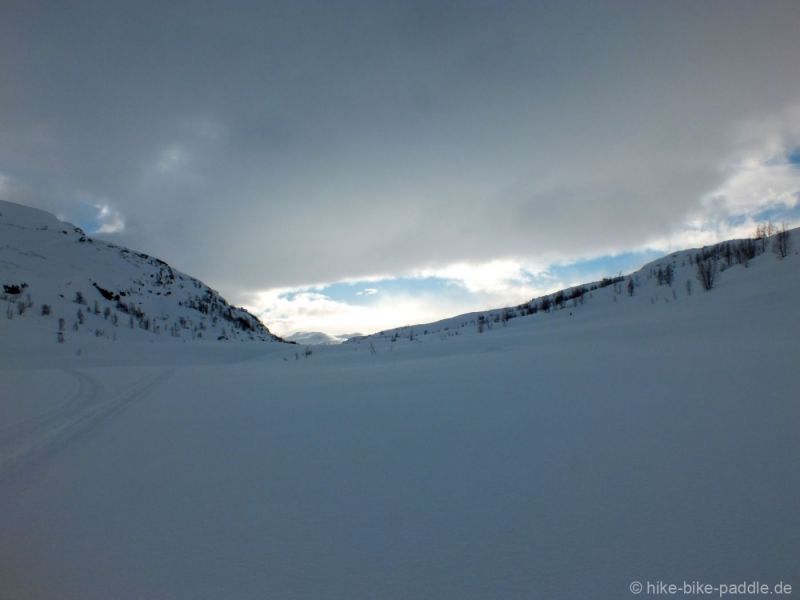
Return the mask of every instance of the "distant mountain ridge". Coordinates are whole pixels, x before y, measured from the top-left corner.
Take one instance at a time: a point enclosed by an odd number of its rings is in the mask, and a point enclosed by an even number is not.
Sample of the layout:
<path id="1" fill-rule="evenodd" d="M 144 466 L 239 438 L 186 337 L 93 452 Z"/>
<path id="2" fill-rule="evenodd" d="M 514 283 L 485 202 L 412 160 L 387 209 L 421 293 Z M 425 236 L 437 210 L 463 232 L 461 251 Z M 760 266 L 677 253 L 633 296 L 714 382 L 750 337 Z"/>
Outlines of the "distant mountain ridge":
<path id="1" fill-rule="evenodd" d="M 285 340 L 294 342 L 298 344 L 313 345 L 335 345 L 340 344 L 351 338 L 363 335 L 358 333 L 340 335 L 336 336 L 327 334 L 323 332 L 296 332 L 290 335 L 284 337 Z"/>
<path id="2" fill-rule="evenodd" d="M 0 335 L 7 328 L 17 334 L 48 335 L 54 341 L 63 343 L 87 335 L 102 338 L 118 339 L 167 337 L 188 340 L 249 341 L 283 341 L 245 309 L 232 306 L 214 290 L 199 280 L 176 270 L 163 260 L 107 242 L 93 239 L 78 227 L 58 220 L 54 215 L 41 210 L 0 200 L 0 301 Z"/>

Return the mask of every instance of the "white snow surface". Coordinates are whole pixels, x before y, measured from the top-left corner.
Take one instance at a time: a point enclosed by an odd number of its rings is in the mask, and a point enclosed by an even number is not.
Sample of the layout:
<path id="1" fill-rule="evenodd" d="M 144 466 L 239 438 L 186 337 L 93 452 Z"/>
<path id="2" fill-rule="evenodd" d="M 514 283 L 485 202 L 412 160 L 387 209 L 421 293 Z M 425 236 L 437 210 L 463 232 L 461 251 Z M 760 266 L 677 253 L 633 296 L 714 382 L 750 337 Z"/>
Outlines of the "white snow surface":
<path id="1" fill-rule="evenodd" d="M 706 293 L 695 279 L 690 295 L 684 282 L 694 277 L 685 252 L 661 260 L 677 264 L 674 285 L 657 285 L 650 264 L 641 270 L 634 296 L 614 285 L 592 291 L 585 303 L 514 319 L 479 332 L 468 315 L 409 337 L 373 336 L 338 346 L 305 348 L 289 344 L 225 343 L 150 335 L 115 341 L 91 336 L 59 345 L 48 335 L 23 335 L 24 316 L 0 327 L 0 598 L 21 599 L 437 599 L 628 598 L 631 581 L 737 583 L 746 580 L 800 585 L 800 450 L 799 317 L 800 258 L 795 251 L 781 261 L 769 252 L 721 272 L 716 287 Z"/>

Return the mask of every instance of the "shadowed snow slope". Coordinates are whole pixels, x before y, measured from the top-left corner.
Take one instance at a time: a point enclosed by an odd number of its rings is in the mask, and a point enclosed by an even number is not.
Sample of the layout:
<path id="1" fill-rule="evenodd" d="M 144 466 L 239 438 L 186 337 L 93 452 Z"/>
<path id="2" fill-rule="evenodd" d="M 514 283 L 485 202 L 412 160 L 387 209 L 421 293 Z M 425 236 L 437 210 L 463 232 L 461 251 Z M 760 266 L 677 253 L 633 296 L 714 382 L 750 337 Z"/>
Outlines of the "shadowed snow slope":
<path id="1" fill-rule="evenodd" d="M 523 316 L 479 330 L 473 325 L 395 339 L 378 336 L 334 347 L 315 347 L 311 356 L 291 345 L 132 340 L 127 345 L 90 337 L 76 350 L 57 344 L 18 346 L 3 333 L 0 346 L 0 596 L 5 598 L 128 599 L 437 599 L 626 598 L 631 581 L 738 583 L 747 580 L 798 585 L 800 470 L 798 357 L 800 257 L 793 253 L 781 261 L 768 252 L 724 271 L 712 291 L 686 290 L 689 267 L 670 285 L 648 285 L 645 269 L 633 296 L 611 285 L 594 289 L 582 304 Z"/>

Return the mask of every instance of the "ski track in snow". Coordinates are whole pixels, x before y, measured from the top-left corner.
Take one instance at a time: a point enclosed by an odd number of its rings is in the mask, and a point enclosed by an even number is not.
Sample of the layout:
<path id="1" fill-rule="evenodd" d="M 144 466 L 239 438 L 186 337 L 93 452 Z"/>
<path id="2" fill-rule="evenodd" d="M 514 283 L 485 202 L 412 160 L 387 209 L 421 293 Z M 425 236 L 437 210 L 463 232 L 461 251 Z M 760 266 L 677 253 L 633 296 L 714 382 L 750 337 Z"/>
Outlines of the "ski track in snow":
<path id="1" fill-rule="evenodd" d="M 35 433 L 37 430 L 41 431 L 48 423 L 52 424 L 60 421 L 80 411 L 81 407 L 97 403 L 97 397 L 101 390 L 101 386 L 87 374 L 68 369 L 63 370 L 76 380 L 77 388 L 63 403 L 59 404 L 42 414 L 27 418 L 18 423 L 0 427 L 0 438 L 3 446 L 12 445 L 15 441 Z"/>
<path id="2" fill-rule="evenodd" d="M 38 416 L 29 418 L 17 424 L 0 429 L 0 480 L 10 477 L 17 473 L 23 472 L 58 452 L 95 428 L 103 421 L 128 405 L 145 397 L 172 375 L 175 369 L 166 369 L 151 377 L 147 377 L 109 398 L 105 398 L 103 387 L 95 378 L 84 372 L 68 369 L 64 371 L 76 380 L 77 388 L 64 403 Z"/>

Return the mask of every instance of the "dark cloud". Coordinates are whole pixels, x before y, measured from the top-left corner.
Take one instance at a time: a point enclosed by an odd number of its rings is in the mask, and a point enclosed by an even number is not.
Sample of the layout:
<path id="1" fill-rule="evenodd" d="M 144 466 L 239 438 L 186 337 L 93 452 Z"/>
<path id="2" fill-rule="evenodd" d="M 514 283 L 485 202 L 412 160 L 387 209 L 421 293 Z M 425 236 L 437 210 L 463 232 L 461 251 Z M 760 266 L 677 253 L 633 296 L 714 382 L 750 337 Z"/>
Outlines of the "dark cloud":
<path id="1" fill-rule="evenodd" d="M 226 290 L 283 287 L 505 256 L 584 255 L 634 246 L 678 228 L 727 177 L 723 164 L 759 140 L 741 133 L 754 121 L 784 114 L 800 101 L 800 5 L 795 2 L 546 3 L 514 2 L 50 2 L 5 1 L 0 26 L 0 168 L 7 195 L 70 217 L 90 203 L 120 213 L 127 227 L 115 239 L 158 255 Z"/>

